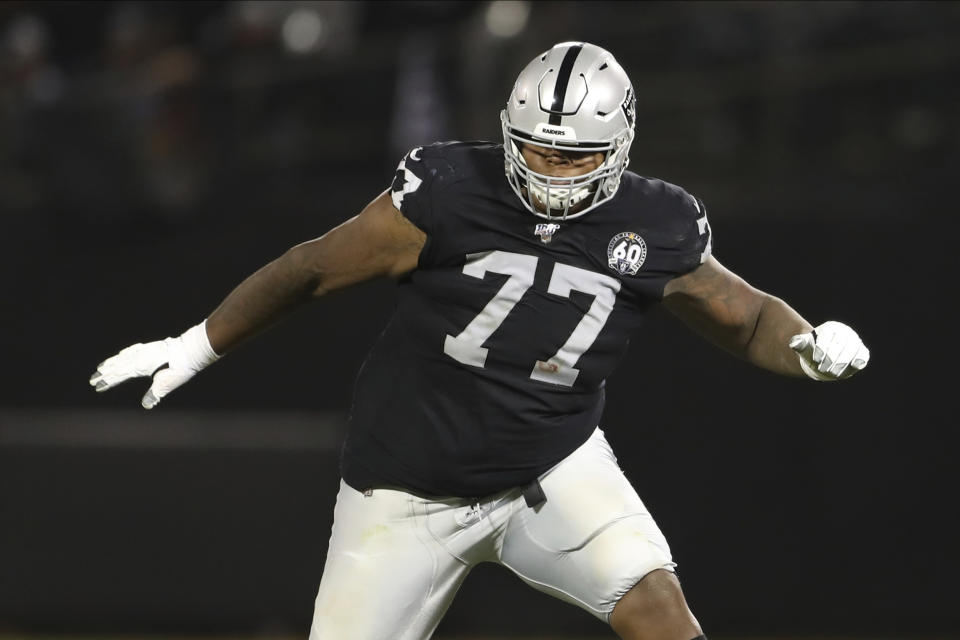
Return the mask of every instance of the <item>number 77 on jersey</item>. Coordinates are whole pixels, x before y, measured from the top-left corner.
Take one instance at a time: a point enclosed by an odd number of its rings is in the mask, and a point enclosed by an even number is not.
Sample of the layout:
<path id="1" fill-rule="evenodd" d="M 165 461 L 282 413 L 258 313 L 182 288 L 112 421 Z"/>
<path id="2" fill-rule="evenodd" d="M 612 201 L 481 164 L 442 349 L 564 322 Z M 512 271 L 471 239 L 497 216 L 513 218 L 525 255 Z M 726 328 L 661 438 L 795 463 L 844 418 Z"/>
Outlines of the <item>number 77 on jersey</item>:
<path id="1" fill-rule="evenodd" d="M 481 279 L 489 272 L 507 275 L 508 279 L 474 319 L 456 336 L 446 335 L 443 352 L 463 364 L 484 368 L 489 350 L 482 346 L 500 326 L 533 283 L 538 260 L 535 256 L 502 251 L 468 254 L 463 270 L 466 275 Z M 610 276 L 556 262 L 550 277 L 548 293 L 568 298 L 573 290 L 594 296 L 593 302 L 568 339 L 550 359 L 534 363 L 530 379 L 569 387 L 574 384 L 580 371 L 574 367 L 580 358 L 593 344 L 612 312 L 621 283 Z"/>

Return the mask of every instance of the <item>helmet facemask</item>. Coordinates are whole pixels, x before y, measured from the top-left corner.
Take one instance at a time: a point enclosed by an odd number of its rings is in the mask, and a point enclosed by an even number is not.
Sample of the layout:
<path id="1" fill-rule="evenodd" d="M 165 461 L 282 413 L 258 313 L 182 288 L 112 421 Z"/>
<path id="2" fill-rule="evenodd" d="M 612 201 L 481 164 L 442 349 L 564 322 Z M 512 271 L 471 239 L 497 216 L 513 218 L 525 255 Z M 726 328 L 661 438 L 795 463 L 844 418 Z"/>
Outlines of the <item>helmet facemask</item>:
<path id="1" fill-rule="evenodd" d="M 511 186 L 528 210 L 540 217 L 561 220 L 572 219 L 584 214 L 603 203 L 614 195 L 619 185 L 620 179 L 629 162 L 628 153 L 633 136 L 633 130 L 624 130 L 623 135 L 612 142 L 586 143 L 571 145 L 540 139 L 512 127 L 507 120 L 507 113 L 505 109 L 501 114 L 507 178 Z M 604 159 L 596 169 L 585 174 L 571 177 L 559 177 L 535 172 L 527 165 L 520 148 L 525 143 L 574 152 L 596 152 L 604 154 Z"/>

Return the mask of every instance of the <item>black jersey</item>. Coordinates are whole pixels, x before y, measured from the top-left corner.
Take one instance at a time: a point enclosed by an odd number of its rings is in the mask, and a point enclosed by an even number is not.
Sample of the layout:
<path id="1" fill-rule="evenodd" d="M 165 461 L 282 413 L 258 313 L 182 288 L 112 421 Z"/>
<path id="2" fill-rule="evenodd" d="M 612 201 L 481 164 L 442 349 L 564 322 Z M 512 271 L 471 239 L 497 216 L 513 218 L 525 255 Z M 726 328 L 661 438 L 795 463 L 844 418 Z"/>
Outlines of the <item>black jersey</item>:
<path id="1" fill-rule="evenodd" d="M 367 358 L 358 377 L 340 467 L 345 481 L 359 491 L 374 486 L 394 486 L 433 496 L 479 497 L 529 482 L 580 446 L 598 425 L 604 405 L 604 381 L 626 351 L 631 333 L 639 326 L 647 309 L 661 299 L 666 282 L 699 266 L 710 253 L 711 235 L 702 203 L 677 186 L 625 172 L 615 197 L 580 218 L 561 222 L 537 217 L 525 209 L 505 179 L 502 144 L 455 142 L 414 149 L 401 162 L 391 189 L 394 205 L 428 236 L 416 269 L 399 283 L 397 310 Z"/>

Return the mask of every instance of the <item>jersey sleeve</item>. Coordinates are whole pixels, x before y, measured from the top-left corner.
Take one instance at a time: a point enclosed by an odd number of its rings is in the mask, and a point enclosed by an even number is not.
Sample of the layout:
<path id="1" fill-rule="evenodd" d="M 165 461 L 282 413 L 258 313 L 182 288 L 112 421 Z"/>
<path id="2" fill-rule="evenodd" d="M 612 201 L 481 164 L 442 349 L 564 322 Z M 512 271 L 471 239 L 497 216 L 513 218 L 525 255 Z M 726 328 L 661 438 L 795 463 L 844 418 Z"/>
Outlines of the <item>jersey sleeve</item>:
<path id="1" fill-rule="evenodd" d="M 437 222 L 435 218 L 436 202 L 447 164 L 442 155 L 437 153 L 436 145 L 413 148 L 399 163 L 390 188 L 391 196 L 394 206 L 419 228 L 429 235 L 435 229 Z"/>
<path id="2" fill-rule="evenodd" d="M 651 250 L 643 269 L 650 277 L 651 288 L 648 293 L 657 299 L 662 298 L 666 286 L 669 281 L 693 271 L 710 258 L 713 248 L 712 230 L 708 221 L 706 208 L 703 202 L 679 186 L 657 180 L 651 180 L 647 194 L 649 204 L 647 208 L 650 227 L 646 239 Z"/>
<path id="3" fill-rule="evenodd" d="M 712 253 L 713 246 L 712 231 L 707 216 L 707 211 L 703 201 L 678 187 L 675 196 L 679 200 L 673 208 L 678 209 L 676 239 L 676 245 L 671 249 L 674 254 L 675 275 L 679 276 L 694 270 L 706 261 Z"/>

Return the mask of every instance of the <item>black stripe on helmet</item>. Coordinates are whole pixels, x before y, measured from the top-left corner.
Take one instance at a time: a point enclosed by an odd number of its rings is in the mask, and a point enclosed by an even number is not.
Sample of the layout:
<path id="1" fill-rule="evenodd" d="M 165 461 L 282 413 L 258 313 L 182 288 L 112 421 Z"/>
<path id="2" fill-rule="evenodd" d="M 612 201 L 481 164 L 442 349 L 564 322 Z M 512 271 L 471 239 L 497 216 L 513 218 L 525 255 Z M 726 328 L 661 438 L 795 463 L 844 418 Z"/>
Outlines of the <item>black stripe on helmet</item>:
<path id="1" fill-rule="evenodd" d="M 573 46 L 567 50 L 558 72 L 554 91 L 552 107 L 554 107 L 550 109 L 549 124 L 554 125 L 560 125 L 567 90 L 570 78 L 575 61 L 584 46 L 582 44 Z"/>

